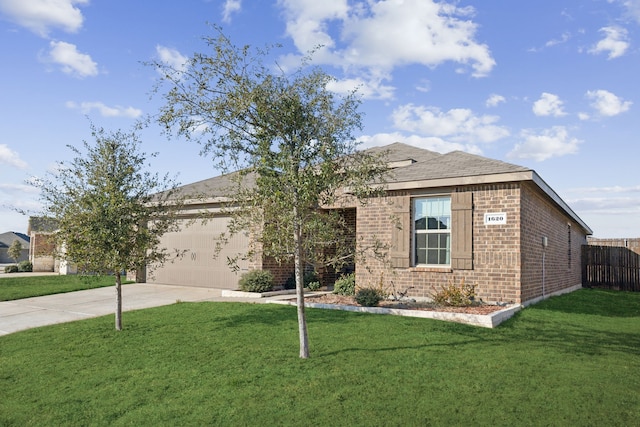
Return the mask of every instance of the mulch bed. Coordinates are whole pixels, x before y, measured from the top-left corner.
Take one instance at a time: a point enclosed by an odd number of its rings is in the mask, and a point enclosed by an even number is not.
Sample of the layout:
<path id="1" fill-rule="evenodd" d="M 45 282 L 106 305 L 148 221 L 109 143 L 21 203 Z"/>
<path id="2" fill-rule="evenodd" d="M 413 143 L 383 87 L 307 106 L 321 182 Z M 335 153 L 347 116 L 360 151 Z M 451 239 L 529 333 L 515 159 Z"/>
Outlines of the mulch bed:
<path id="1" fill-rule="evenodd" d="M 401 301 L 392 301 L 386 300 L 380 302 L 379 307 L 387 308 L 428 311 L 451 312 L 470 314 L 485 315 L 504 309 L 506 307 L 490 304 L 481 304 L 465 307 L 456 307 L 436 306 L 435 304 L 427 302 Z M 355 302 L 354 297 L 331 294 L 324 294 L 324 295 L 305 297 L 306 301 L 316 303 L 342 305 L 361 306 Z"/>

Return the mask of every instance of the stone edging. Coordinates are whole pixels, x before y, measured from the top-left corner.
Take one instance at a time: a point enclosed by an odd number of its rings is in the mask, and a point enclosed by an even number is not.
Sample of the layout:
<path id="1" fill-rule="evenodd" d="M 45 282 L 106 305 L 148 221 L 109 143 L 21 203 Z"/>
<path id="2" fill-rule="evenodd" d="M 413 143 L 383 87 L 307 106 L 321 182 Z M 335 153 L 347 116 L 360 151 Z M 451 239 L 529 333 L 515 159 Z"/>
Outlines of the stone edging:
<path id="1" fill-rule="evenodd" d="M 460 323 L 488 328 L 494 328 L 504 321 L 510 318 L 523 307 L 520 305 L 512 305 L 490 314 L 484 315 L 450 312 L 398 309 L 378 307 L 367 307 L 318 303 L 306 302 L 305 307 L 325 309 L 341 310 L 345 311 L 395 315 L 410 317 L 427 318 L 452 322 Z M 296 305 L 295 301 L 281 300 L 268 300 L 267 303 L 290 305 Z"/>
<path id="2" fill-rule="evenodd" d="M 233 290 L 222 290 L 221 295 L 222 297 L 235 298 L 255 298 L 257 299 L 284 295 L 288 295 L 295 294 L 295 290 L 291 290 L 273 291 L 260 293 L 254 292 L 248 292 Z"/>

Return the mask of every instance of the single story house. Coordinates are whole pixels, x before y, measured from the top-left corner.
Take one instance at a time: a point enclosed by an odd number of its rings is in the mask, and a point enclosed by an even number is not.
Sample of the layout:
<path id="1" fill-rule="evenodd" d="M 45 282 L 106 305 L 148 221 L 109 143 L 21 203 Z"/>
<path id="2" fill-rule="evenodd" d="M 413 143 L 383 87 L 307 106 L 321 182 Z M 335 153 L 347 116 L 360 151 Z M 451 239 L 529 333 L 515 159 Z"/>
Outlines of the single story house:
<path id="1" fill-rule="evenodd" d="M 1 234 L 0 235 L 0 263 L 5 264 L 14 264 L 15 260 L 9 256 L 8 251 L 13 242 L 17 240 L 22 246 L 21 256 L 16 260 L 19 262 L 24 261 L 29 259 L 29 237 L 23 233 L 11 232 L 6 232 Z"/>
<path id="2" fill-rule="evenodd" d="M 373 152 L 387 150 L 390 176 L 385 182 L 386 194 L 363 205 L 341 206 L 341 211 L 353 225 L 357 245 L 373 245 L 376 239 L 388 248 L 388 258 L 380 259 L 372 256 L 354 264 L 357 286 L 376 285 L 380 283 L 413 297 L 430 297 L 433 291 L 448 283 L 476 285 L 476 296 L 487 302 L 530 303 L 552 294 L 573 290 L 581 286 L 581 248 L 593 232 L 533 169 L 458 151 L 442 154 L 399 143 L 373 148 Z M 234 289 L 237 285 L 239 274 L 250 269 L 269 269 L 282 284 L 291 274 L 292 266 L 281 266 L 264 257 L 240 261 L 238 272 L 230 271 L 226 258 L 247 251 L 251 236 L 246 232 L 234 236 L 216 258 L 215 249 L 221 234 L 225 232 L 229 218 L 219 209 L 231 176 L 225 175 L 184 186 L 181 190 L 196 194 L 207 194 L 206 200 L 197 199 L 187 207 L 181 231 L 164 235 L 162 243 L 165 248 L 187 251 L 183 257 L 156 269 L 148 280 L 161 283 Z M 203 210 L 219 214 L 206 221 L 197 220 L 197 214 Z"/>

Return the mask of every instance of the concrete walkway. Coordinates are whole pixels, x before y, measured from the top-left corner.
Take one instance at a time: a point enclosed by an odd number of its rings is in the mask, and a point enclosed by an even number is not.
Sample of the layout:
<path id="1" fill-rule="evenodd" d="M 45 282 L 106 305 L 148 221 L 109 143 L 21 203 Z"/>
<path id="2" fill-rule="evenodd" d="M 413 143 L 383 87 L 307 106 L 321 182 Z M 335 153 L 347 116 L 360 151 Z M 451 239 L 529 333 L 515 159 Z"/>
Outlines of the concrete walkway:
<path id="1" fill-rule="evenodd" d="M 79 320 L 111 314 L 115 313 L 115 286 L 17 300 L 0 302 L 0 336 L 31 328 Z M 229 301 L 264 302 L 259 299 L 227 298 L 221 297 L 221 289 L 149 284 L 129 284 L 123 286 L 123 311 L 128 311 L 173 304 L 179 301 L 185 302 L 206 301 Z"/>

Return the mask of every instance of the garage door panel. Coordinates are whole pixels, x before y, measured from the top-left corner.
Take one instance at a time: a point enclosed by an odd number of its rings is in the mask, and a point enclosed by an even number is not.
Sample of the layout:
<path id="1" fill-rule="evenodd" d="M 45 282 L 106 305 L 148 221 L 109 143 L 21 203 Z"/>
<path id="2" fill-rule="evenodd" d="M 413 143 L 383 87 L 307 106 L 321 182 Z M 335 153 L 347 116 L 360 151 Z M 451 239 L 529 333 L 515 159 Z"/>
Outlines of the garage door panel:
<path id="1" fill-rule="evenodd" d="M 170 261 L 150 272 L 148 280 L 157 283 L 208 287 L 230 289 L 236 289 L 240 274 L 248 269 L 248 261 L 238 259 L 239 272 L 232 271 L 227 262 L 227 257 L 231 258 L 246 254 L 250 240 L 246 234 L 240 233 L 231 237 L 227 243 L 222 246 L 222 250 L 218 252 L 216 248 L 220 240 L 221 233 L 227 233 L 228 217 L 216 217 L 205 222 L 199 221 L 194 223 L 183 221 L 179 232 L 168 233 L 162 238 L 160 247 L 164 247 L 170 252 L 177 250 L 185 253 L 180 257 Z"/>

